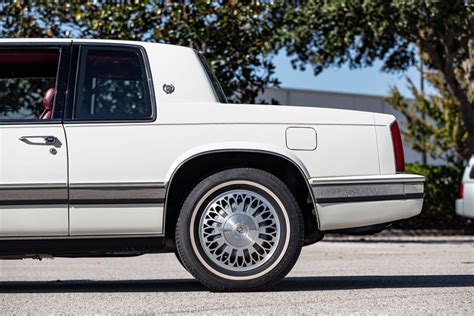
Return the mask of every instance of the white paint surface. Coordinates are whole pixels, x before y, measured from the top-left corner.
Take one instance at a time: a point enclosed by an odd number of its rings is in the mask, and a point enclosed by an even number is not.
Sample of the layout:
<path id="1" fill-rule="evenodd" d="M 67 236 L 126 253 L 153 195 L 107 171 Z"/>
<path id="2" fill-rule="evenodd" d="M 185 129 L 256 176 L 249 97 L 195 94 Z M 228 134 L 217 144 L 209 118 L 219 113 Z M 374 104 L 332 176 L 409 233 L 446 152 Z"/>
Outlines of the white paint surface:
<path id="1" fill-rule="evenodd" d="M 71 236 L 84 235 L 94 235 L 137 234 L 158 234 L 162 233 L 162 226 L 163 206 L 156 204 L 118 205 L 73 205 L 70 207 L 71 229 Z"/>
<path id="2" fill-rule="evenodd" d="M 320 228 L 322 231 L 366 226 L 390 222 L 418 215 L 422 210 L 423 199 L 413 199 L 409 200 L 392 200 L 386 201 L 364 202 L 329 204 L 317 204 L 320 223 Z"/>

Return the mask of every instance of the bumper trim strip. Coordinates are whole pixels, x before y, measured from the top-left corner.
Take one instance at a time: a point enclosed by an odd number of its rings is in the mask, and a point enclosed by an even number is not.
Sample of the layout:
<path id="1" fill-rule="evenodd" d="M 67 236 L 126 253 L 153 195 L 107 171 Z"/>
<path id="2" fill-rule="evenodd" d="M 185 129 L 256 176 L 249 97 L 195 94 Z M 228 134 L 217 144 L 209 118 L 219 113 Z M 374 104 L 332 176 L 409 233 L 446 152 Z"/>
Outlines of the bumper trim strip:
<path id="1" fill-rule="evenodd" d="M 356 183 L 350 184 L 345 182 L 338 185 L 336 183 L 312 185 L 312 189 L 316 199 L 317 204 L 341 203 L 362 202 L 397 200 L 422 199 L 424 196 L 424 186 L 423 182 L 412 182 L 372 183 Z"/>
<path id="2" fill-rule="evenodd" d="M 396 195 L 374 196 L 361 196 L 357 197 L 323 198 L 317 198 L 317 203 L 320 204 L 341 203 L 364 202 L 382 201 L 393 200 L 423 199 L 424 193 L 417 193 L 415 194 Z"/>

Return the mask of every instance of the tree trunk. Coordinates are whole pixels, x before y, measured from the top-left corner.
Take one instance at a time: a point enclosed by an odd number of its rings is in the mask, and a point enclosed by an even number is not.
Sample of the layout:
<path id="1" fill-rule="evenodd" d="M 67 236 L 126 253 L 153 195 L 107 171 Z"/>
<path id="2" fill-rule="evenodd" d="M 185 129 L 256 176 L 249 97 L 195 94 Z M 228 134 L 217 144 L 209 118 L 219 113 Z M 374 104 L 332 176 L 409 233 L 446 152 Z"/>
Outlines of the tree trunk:
<path id="1" fill-rule="evenodd" d="M 456 98 L 460 104 L 460 107 L 464 126 L 469 136 L 468 144 L 469 146 L 469 153 L 467 159 L 474 155 L 474 34 L 472 34 L 468 42 L 468 49 L 469 53 L 467 59 L 462 62 L 462 67 L 464 71 L 464 78 L 456 78 L 455 72 L 451 65 L 445 64 L 448 68 L 443 71 L 449 90 Z"/>
<path id="2" fill-rule="evenodd" d="M 470 102 L 466 93 L 468 91 L 464 91 L 458 87 L 452 90 L 453 94 L 458 100 L 460 104 L 463 122 L 466 130 L 469 136 L 469 142 L 468 140 L 469 149 L 469 153 L 468 158 L 474 155 L 474 114 L 473 110 L 474 106 L 473 102 Z"/>
<path id="3" fill-rule="evenodd" d="M 463 66 L 465 74 L 465 80 L 467 88 L 466 100 L 467 104 L 461 105 L 463 113 L 463 117 L 466 128 L 469 134 L 469 155 L 470 157 L 474 155 L 474 33 L 472 33 L 468 42 L 468 49 L 469 53 L 468 58 L 464 61 Z"/>
<path id="4" fill-rule="evenodd" d="M 469 136 L 469 157 L 470 157 L 474 156 L 474 150 L 473 152 L 474 144 L 474 134 L 470 133 Z"/>
<path id="5" fill-rule="evenodd" d="M 470 102 L 467 96 L 467 94 L 462 91 L 458 91 L 455 95 L 459 100 L 461 109 L 462 117 L 464 125 L 469 137 L 468 143 L 469 149 L 468 159 L 474 155 L 474 111 L 473 113 L 474 106 L 473 102 Z"/>

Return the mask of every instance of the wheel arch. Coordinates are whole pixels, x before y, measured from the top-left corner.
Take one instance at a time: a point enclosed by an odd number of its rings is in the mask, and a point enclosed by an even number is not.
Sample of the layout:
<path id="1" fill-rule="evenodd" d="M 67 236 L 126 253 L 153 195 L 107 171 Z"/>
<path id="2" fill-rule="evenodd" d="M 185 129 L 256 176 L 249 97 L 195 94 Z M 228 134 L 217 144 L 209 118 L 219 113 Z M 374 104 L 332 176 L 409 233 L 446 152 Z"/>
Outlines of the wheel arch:
<path id="1" fill-rule="evenodd" d="M 216 143 L 195 147 L 188 150 L 175 159 L 168 170 L 165 177 L 165 183 L 170 183 L 177 172 L 185 163 L 200 156 L 217 153 L 224 153 L 231 152 L 235 153 L 240 152 L 244 153 L 248 152 L 265 154 L 277 156 L 287 160 L 298 168 L 302 175 L 307 179 L 312 178 L 301 160 L 293 153 L 285 148 L 270 144 L 265 144 L 257 142 L 224 142 L 222 143 Z"/>
<path id="2" fill-rule="evenodd" d="M 182 204 L 192 188 L 201 180 L 211 174 L 219 171 L 236 167 L 252 167 L 264 170 L 278 177 L 288 186 L 295 196 L 303 213 L 305 221 L 305 234 L 316 233 L 319 237 L 319 219 L 317 213 L 315 197 L 308 181 L 309 176 L 307 171 L 297 157 L 287 152 L 283 152 L 272 149 L 252 148 L 239 148 L 235 146 L 223 149 L 209 149 L 202 151 L 197 151 L 182 158 L 171 168 L 166 183 L 166 193 L 163 220 L 164 233 L 168 240 L 174 240 L 174 230 L 177 218 Z M 193 170 L 188 183 L 185 183 L 186 173 Z M 293 178 L 288 176 L 292 174 L 297 176 Z"/>

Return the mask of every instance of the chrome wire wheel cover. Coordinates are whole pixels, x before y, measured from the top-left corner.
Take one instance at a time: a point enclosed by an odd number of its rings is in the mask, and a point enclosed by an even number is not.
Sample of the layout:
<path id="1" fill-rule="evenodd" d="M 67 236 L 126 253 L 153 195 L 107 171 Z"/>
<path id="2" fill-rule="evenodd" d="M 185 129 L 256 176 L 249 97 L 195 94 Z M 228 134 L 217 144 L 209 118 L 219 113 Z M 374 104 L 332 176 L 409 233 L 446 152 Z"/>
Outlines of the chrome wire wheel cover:
<path id="1" fill-rule="evenodd" d="M 240 189 L 224 192 L 211 201 L 206 207 L 201 216 L 198 231 L 201 245 L 208 258 L 219 267 L 236 272 L 252 270 L 261 266 L 272 256 L 278 246 L 280 238 L 280 222 L 277 212 L 270 202 L 261 195 L 255 192 Z"/>

